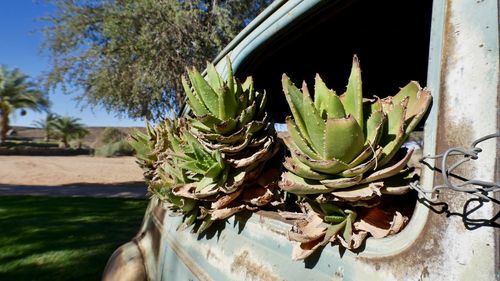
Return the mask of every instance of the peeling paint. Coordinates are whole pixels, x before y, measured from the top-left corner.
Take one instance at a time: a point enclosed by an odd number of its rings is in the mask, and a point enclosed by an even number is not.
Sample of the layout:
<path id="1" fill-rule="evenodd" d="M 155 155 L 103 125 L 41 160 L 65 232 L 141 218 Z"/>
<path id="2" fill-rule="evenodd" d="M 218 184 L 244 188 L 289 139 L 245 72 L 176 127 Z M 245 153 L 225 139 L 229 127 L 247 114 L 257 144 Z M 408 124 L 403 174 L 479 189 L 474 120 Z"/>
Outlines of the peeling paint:
<path id="1" fill-rule="evenodd" d="M 231 265 L 231 272 L 238 272 L 243 273 L 245 277 L 244 280 L 267 281 L 278 281 L 282 279 L 275 275 L 271 270 L 254 259 L 250 255 L 248 250 L 243 250 L 242 252 L 236 255 L 232 264 Z"/>

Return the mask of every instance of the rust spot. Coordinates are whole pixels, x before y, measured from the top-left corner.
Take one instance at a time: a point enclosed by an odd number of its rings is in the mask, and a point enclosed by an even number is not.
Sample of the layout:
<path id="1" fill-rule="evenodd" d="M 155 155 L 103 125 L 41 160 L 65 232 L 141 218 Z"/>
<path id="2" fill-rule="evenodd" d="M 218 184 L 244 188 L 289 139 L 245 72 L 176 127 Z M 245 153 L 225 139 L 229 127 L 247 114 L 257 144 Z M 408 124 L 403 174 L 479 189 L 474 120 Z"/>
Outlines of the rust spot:
<path id="1" fill-rule="evenodd" d="M 275 281 L 282 280 L 278 276 L 271 271 L 268 267 L 257 262 L 252 259 L 249 255 L 248 251 L 244 249 L 240 254 L 236 255 L 232 264 L 231 265 L 231 272 L 241 272 L 245 274 L 245 280 L 254 280 L 271 281 Z"/>

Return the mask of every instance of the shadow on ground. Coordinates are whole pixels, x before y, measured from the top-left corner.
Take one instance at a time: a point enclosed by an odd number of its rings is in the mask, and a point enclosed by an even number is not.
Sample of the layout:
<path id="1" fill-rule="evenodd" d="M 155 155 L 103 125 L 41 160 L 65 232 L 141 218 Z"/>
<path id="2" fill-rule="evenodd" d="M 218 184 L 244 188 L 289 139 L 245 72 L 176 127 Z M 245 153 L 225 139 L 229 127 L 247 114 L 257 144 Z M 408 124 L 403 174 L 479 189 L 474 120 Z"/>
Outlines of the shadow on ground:
<path id="1" fill-rule="evenodd" d="M 28 196 L 0 196 L 0 280 L 99 280 L 107 260 L 115 249 L 120 245 L 130 240 L 138 230 L 147 205 L 148 200 L 126 199 L 32 197 Z"/>
<path id="2" fill-rule="evenodd" d="M 11 195 L 47 196 L 76 197 L 111 197 L 134 198 L 146 198 L 147 194 L 147 188 L 145 182 L 126 182 L 122 183 L 110 184 L 88 183 L 77 183 L 51 186 L 41 185 L 18 185 L 0 184 L 0 196 Z"/>

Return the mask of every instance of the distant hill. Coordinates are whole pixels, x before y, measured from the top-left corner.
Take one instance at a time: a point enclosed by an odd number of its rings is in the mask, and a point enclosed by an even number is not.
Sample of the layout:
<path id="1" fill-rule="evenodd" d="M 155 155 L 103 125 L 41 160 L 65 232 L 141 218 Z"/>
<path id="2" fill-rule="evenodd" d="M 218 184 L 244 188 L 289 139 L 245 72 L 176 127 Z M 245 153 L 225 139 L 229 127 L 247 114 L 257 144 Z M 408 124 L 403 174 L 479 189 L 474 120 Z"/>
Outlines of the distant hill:
<path id="1" fill-rule="evenodd" d="M 12 127 L 15 131 L 13 138 L 22 139 L 30 139 L 36 141 L 43 141 L 45 134 L 43 129 L 31 127 L 14 126 Z M 90 132 L 83 140 L 83 145 L 93 146 L 98 140 L 102 133 L 107 127 L 85 127 Z M 145 127 L 115 127 L 123 132 L 127 134 L 127 135 L 131 133 L 135 130 L 139 130 L 145 132 Z"/>

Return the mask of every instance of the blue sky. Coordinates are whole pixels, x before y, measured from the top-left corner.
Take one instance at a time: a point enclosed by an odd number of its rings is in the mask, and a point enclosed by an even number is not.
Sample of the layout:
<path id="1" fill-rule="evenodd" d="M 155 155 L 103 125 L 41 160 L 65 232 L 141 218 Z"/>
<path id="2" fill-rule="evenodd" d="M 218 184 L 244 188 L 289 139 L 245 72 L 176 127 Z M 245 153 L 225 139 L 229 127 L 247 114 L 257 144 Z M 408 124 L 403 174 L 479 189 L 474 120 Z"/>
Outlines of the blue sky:
<path id="1" fill-rule="evenodd" d="M 48 60 L 47 56 L 40 52 L 40 45 L 42 41 L 42 34 L 36 30 L 43 27 L 44 22 L 36 21 L 40 17 L 49 14 L 54 8 L 40 0 L 0 0 L 0 64 L 5 65 L 9 68 L 19 68 L 25 73 L 35 78 L 39 76 L 49 69 Z M 66 95 L 57 90 L 50 93 L 49 97 L 52 103 L 52 111 L 61 115 L 68 115 L 81 118 L 82 122 L 88 126 L 144 126 L 144 120 L 135 120 L 124 118 L 117 118 L 114 113 L 108 113 L 102 108 L 91 108 L 87 107 L 83 108 L 74 101 L 74 97 L 79 94 L 76 92 L 71 95 Z M 15 115 L 12 121 L 12 125 L 30 126 L 34 120 L 44 117 L 44 113 L 38 113 L 30 111 L 24 116 Z"/>

